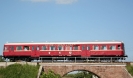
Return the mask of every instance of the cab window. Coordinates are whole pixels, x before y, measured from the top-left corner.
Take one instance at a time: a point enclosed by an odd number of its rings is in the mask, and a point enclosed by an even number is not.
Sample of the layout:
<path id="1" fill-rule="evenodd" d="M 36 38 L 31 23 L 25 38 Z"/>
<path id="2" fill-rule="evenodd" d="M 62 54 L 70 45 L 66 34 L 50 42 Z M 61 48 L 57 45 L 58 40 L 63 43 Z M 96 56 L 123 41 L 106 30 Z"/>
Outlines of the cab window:
<path id="1" fill-rule="evenodd" d="M 121 46 L 119 44 L 118 46 L 118 50 L 121 50 Z"/>
<path id="2" fill-rule="evenodd" d="M 8 46 L 5 46 L 4 49 L 4 51 L 7 51 L 8 50 Z"/>

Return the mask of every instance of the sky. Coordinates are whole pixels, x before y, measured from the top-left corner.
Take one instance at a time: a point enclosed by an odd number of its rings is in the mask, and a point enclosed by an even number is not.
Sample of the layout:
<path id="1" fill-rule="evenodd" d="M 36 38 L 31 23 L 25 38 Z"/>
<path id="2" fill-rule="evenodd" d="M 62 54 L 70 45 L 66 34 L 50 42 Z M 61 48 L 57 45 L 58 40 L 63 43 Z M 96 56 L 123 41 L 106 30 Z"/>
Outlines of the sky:
<path id="1" fill-rule="evenodd" d="M 97 41 L 112 40 L 123 41 L 125 45 L 125 51 L 128 56 L 127 60 L 129 61 L 133 61 L 133 0 L 0 0 L 0 55 L 2 55 L 3 47 L 3 45 L 7 42 L 29 42 L 34 41 L 32 42 L 59 41 L 92 41 L 99 40 Z"/>

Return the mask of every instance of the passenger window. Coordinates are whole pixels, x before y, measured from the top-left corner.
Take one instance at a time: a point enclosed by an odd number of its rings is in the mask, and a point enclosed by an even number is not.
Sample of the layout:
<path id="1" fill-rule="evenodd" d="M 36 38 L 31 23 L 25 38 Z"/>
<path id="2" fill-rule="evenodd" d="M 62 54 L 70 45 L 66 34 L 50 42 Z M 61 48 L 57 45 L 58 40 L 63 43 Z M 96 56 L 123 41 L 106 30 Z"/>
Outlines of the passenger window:
<path id="1" fill-rule="evenodd" d="M 58 50 L 63 50 L 63 46 L 58 46 Z"/>
<path id="2" fill-rule="evenodd" d="M 110 45 L 110 50 L 116 50 L 116 46 L 112 45 L 111 47 Z"/>
<path id="3" fill-rule="evenodd" d="M 78 50 L 78 46 L 74 46 L 74 50 Z"/>
<path id="4" fill-rule="evenodd" d="M 95 45 L 94 48 L 94 50 L 99 50 L 99 46 Z"/>
<path id="5" fill-rule="evenodd" d="M 36 50 L 39 50 L 39 46 L 38 47 L 37 45 Z"/>
<path id="6" fill-rule="evenodd" d="M 22 50 L 22 46 L 18 46 L 17 45 L 16 50 Z"/>
<path id="7" fill-rule="evenodd" d="M 32 50 L 34 50 L 34 46 L 32 46 Z"/>
<path id="8" fill-rule="evenodd" d="M 24 50 L 27 51 L 25 50 L 29 50 L 29 46 L 24 46 Z"/>
<path id="9" fill-rule="evenodd" d="M 119 46 L 118 44 L 118 50 L 122 49 L 121 48 L 120 44 Z"/>
<path id="10" fill-rule="evenodd" d="M 65 46 L 65 50 L 68 50 L 68 46 Z"/>
<path id="11" fill-rule="evenodd" d="M 85 46 L 82 46 L 82 50 L 85 50 Z"/>
<path id="12" fill-rule="evenodd" d="M 70 50 L 72 50 L 72 46 L 70 46 Z"/>
<path id="13" fill-rule="evenodd" d="M 14 50 L 14 46 L 10 46 L 12 47 L 9 49 Z"/>
<path id="14" fill-rule="evenodd" d="M 90 50 L 90 46 L 87 46 L 87 50 Z"/>
<path id="15" fill-rule="evenodd" d="M 46 46 L 42 46 L 42 50 L 46 50 Z"/>
<path id="16" fill-rule="evenodd" d="M 106 45 L 102 45 L 101 48 L 101 50 L 107 50 L 107 46 Z"/>
<path id="17" fill-rule="evenodd" d="M 70 46 L 68 44 L 65 48 L 66 50 L 70 50 Z"/>
<path id="18" fill-rule="evenodd" d="M 50 50 L 55 50 L 55 46 L 50 46 Z"/>

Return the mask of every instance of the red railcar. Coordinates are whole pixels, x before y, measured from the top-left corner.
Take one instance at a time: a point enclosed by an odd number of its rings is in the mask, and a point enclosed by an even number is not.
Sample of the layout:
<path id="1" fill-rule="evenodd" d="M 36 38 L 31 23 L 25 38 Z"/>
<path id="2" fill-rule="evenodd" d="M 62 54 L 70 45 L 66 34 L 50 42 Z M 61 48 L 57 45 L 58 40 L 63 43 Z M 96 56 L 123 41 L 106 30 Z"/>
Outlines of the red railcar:
<path id="1" fill-rule="evenodd" d="M 125 57 L 124 43 L 120 41 L 95 41 L 91 42 L 41 42 L 37 43 L 33 42 L 27 43 L 8 43 L 4 44 L 3 55 L 6 58 L 8 58 L 12 60 L 17 59 L 27 59 L 27 60 L 36 58 L 38 59 L 40 57 Z"/>

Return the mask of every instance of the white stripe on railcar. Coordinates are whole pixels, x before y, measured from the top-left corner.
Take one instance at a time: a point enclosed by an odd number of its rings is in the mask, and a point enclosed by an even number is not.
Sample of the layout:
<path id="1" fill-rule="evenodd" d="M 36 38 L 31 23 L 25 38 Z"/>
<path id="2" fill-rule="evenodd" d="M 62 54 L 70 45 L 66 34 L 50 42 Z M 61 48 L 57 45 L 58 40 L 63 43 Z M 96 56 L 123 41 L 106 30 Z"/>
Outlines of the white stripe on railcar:
<path id="1" fill-rule="evenodd" d="M 22 43 L 18 42 L 20 43 L 7 43 L 4 45 L 28 45 L 32 44 L 30 45 L 36 44 L 40 44 L 38 45 L 43 44 L 45 45 L 46 44 L 120 44 L 124 42 L 41 42 L 37 43 L 35 42 L 29 43 L 31 42 L 27 43 Z"/>

